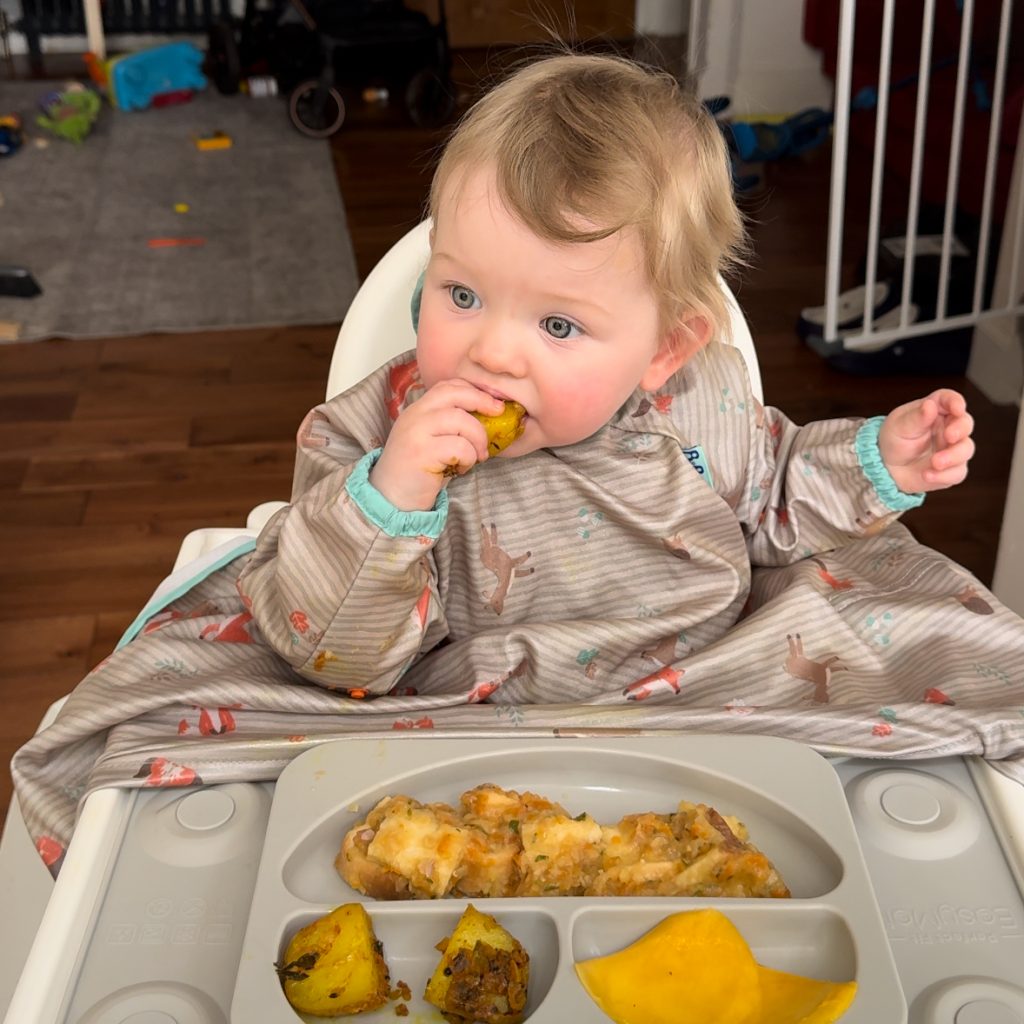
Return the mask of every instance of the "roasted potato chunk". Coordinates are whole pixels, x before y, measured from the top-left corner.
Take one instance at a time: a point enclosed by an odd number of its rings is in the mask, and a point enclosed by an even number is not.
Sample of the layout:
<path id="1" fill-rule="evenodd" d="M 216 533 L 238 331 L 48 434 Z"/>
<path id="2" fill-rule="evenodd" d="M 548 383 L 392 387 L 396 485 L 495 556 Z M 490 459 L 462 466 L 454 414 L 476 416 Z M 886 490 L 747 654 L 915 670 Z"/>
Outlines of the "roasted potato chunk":
<path id="1" fill-rule="evenodd" d="M 495 456 L 505 449 L 522 434 L 524 427 L 522 421 L 527 412 L 520 403 L 513 401 L 506 401 L 503 411 L 495 416 L 488 416 L 478 413 L 472 413 L 484 426 L 487 434 L 489 455 Z"/>
<path id="2" fill-rule="evenodd" d="M 389 993 L 389 973 L 383 957 L 382 945 L 375 937 L 371 920 L 361 904 L 351 903 L 341 906 L 298 931 L 289 943 L 281 963 L 275 965 L 287 999 L 295 1010 L 315 1016 L 330 1017 L 354 1014 L 379 1007 L 387 1002 Z"/>
<path id="3" fill-rule="evenodd" d="M 529 957 L 523 946 L 489 915 L 479 912 L 469 903 L 450 937 L 437 945 L 444 955 L 427 985 L 424 998 L 442 1011 L 446 1018 L 456 1023 L 474 1021 L 484 1024 L 520 1024 L 524 1017 L 529 973 Z"/>

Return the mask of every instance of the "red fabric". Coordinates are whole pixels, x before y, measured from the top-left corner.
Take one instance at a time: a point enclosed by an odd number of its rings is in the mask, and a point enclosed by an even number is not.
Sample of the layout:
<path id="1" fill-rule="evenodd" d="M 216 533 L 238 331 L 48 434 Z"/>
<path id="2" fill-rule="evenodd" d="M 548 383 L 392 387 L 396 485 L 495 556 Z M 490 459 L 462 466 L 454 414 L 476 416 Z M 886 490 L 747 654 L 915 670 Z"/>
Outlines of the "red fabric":
<path id="1" fill-rule="evenodd" d="M 945 205 L 962 15 L 957 0 L 936 0 L 931 54 L 922 179 L 922 200 L 937 205 Z M 971 40 L 971 78 L 968 82 L 960 157 L 958 203 L 962 211 L 979 216 L 981 209 L 991 113 L 981 108 L 972 89 L 981 84 L 990 100 L 994 93 L 994 75 L 1002 0 L 975 0 Z M 885 165 L 888 171 L 909 182 L 912 159 L 924 0 L 900 0 L 894 6 L 893 39 Z M 1024 95 L 1024 62 L 1014 58 L 1012 46 L 1019 33 L 1012 33 L 999 138 L 993 216 L 1000 220 L 1005 208 Z M 851 96 L 855 98 L 862 88 L 878 89 L 883 0 L 859 0 L 855 19 Z M 837 65 L 840 0 L 805 0 L 803 33 L 806 43 L 822 51 L 822 71 L 834 79 Z M 876 109 L 852 111 L 850 125 L 850 141 L 870 150 L 874 144 Z"/>

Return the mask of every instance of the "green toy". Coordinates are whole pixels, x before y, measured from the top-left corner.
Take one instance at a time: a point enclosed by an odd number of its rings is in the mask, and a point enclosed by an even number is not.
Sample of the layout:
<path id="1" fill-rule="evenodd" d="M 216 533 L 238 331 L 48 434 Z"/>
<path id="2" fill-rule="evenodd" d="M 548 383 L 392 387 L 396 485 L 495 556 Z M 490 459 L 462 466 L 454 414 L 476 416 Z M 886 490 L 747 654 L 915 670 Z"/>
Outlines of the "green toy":
<path id="1" fill-rule="evenodd" d="M 37 124 L 58 137 L 67 139 L 79 145 L 90 132 L 101 108 L 101 99 L 95 91 L 81 88 L 50 94 L 41 103 L 44 113 L 37 117 Z"/>

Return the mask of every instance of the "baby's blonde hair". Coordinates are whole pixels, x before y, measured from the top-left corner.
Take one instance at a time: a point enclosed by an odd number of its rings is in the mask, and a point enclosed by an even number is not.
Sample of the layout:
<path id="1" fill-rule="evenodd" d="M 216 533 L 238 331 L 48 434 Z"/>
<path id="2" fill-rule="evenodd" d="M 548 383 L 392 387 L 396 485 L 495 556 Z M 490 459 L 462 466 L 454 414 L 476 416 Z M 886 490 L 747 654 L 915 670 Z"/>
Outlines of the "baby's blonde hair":
<path id="1" fill-rule="evenodd" d="M 734 201 L 726 147 L 717 126 L 698 100 L 688 95 L 672 76 L 618 57 L 566 54 L 540 60 L 519 70 L 480 99 L 460 122 L 446 146 L 433 179 L 429 203 L 435 218 L 446 189 L 460 171 L 490 164 L 496 166 L 497 188 L 505 207 L 538 236 L 553 242 L 586 243 L 632 228 L 638 233 L 649 279 L 658 300 L 661 328 L 669 330 L 691 315 L 707 317 L 714 333 L 728 334 L 729 315 L 717 276 L 742 259 L 746 239 L 741 215 Z M 599 226 L 589 231 L 580 223 Z"/>

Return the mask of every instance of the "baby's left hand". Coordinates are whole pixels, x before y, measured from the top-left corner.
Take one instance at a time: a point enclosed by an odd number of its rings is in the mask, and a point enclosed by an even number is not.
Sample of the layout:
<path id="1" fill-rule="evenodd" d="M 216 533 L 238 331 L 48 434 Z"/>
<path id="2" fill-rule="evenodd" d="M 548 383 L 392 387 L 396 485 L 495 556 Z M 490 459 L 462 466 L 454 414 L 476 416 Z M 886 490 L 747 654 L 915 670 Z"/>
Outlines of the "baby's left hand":
<path id="1" fill-rule="evenodd" d="M 924 492 L 946 488 L 961 482 L 967 476 L 967 463 L 974 453 L 975 445 L 971 438 L 974 423 L 966 408 L 966 401 L 962 395 L 950 389 L 938 389 L 925 398 L 902 405 L 891 412 L 882 424 L 878 438 L 878 445 L 883 462 L 899 488 L 906 493 Z"/>

